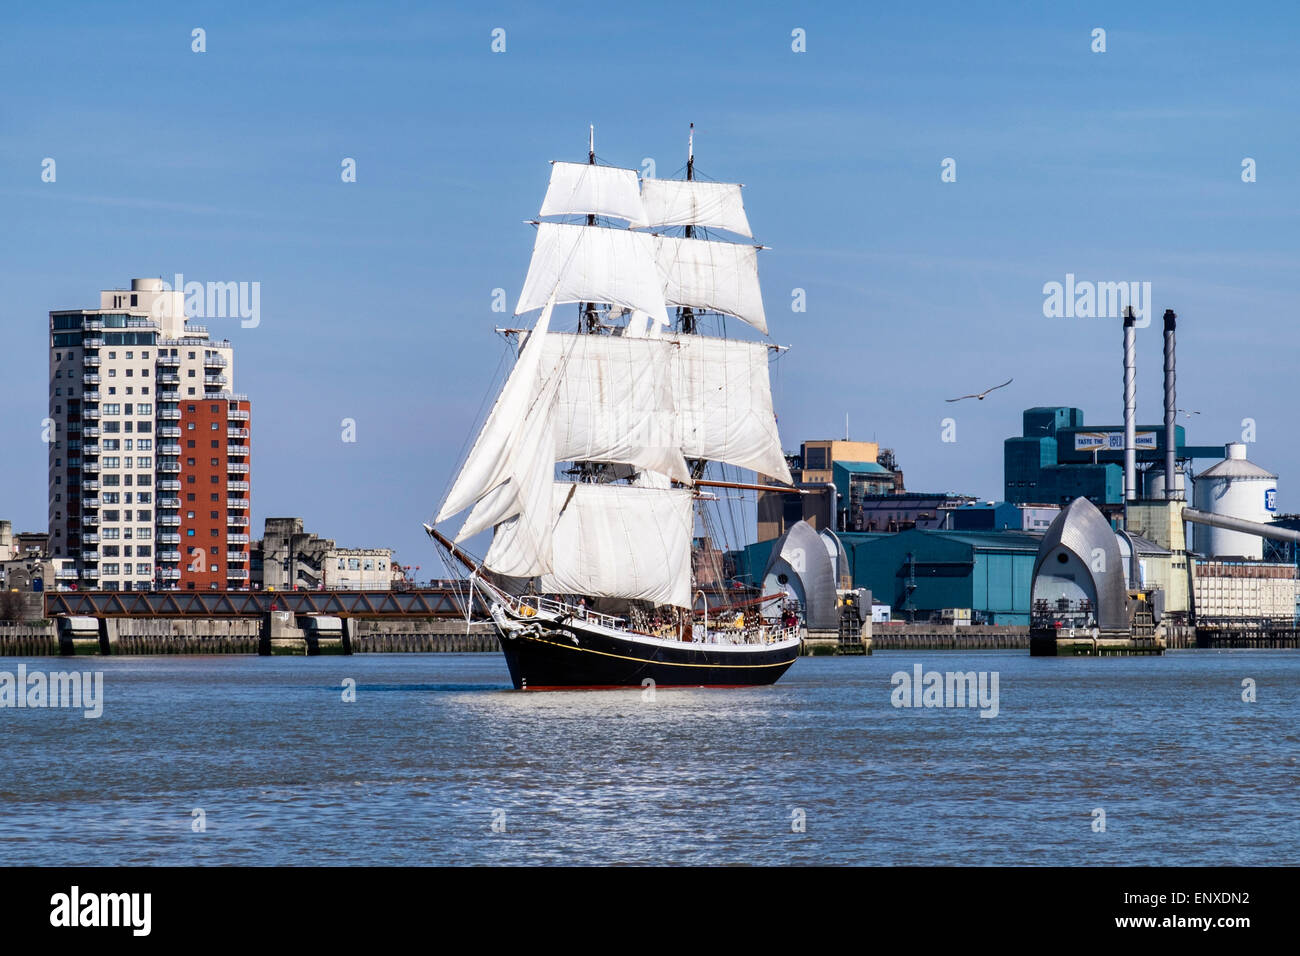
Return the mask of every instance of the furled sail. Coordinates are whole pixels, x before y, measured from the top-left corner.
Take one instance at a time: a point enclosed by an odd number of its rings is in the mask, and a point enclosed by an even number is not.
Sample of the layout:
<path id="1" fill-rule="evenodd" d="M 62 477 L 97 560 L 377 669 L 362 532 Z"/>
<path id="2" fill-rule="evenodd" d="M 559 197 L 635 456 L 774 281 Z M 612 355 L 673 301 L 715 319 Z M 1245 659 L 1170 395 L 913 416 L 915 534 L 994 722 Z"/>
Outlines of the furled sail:
<path id="1" fill-rule="evenodd" d="M 682 454 L 675 393 L 677 348 L 663 339 L 564 333 L 550 333 L 543 350 L 541 378 L 559 381 L 552 407 L 556 461 L 596 461 L 625 463 L 689 483 L 690 475 Z"/>
<path id="2" fill-rule="evenodd" d="M 537 225 L 537 235 L 527 277 L 514 314 L 519 314 L 542 307 L 553 295 L 555 302 L 599 302 L 643 311 L 668 323 L 662 285 L 655 261 L 651 235 L 601 227 L 543 222 Z"/>
<path id="3" fill-rule="evenodd" d="M 653 235 L 655 255 L 664 289 L 664 299 L 667 305 L 714 311 L 738 317 L 766 335 L 767 326 L 758 277 L 757 247 L 724 242 Z"/>
<path id="4" fill-rule="evenodd" d="M 691 601 L 691 546 L 694 523 L 692 493 L 685 489 L 657 489 L 624 485 L 555 483 L 554 488 L 555 525 L 552 569 L 537 585 L 542 592 L 644 600 L 659 605 L 689 606 Z"/>
<path id="5" fill-rule="evenodd" d="M 672 180 L 647 179 L 642 182 L 641 195 L 648 226 L 698 226 L 723 229 L 747 237 L 752 235 L 745 211 L 739 185 L 693 180 L 682 181 Z"/>
<path id="6" fill-rule="evenodd" d="M 463 510 L 509 479 L 521 464 L 522 437 L 527 433 L 530 412 L 536 420 L 544 409 L 537 407 L 547 399 L 542 386 L 542 356 L 545 351 L 553 302 L 549 302 L 539 318 L 435 520 L 439 522 Z"/>
<path id="7" fill-rule="evenodd" d="M 628 221 L 631 226 L 643 226 L 647 224 L 636 171 L 614 167 L 556 161 L 552 165 L 550 183 L 540 212 L 540 216 L 573 215 L 593 215 L 619 218 Z"/>
<path id="8" fill-rule="evenodd" d="M 788 484 L 794 483 L 782 451 L 772 402 L 767 352 L 765 344 L 681 334 L 667 340 L 677 344 L 677 400 L 684 456 L 723 462 L 750 469 Z"/>

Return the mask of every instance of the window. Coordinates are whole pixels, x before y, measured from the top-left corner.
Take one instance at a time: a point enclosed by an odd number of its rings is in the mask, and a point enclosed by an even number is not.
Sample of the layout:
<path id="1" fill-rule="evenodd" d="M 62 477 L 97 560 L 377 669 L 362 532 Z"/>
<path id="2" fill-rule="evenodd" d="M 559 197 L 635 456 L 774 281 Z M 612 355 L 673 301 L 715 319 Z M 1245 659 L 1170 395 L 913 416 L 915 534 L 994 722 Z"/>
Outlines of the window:
<path id="1" fill-rule="evenodd" d="M 151 403 L 138 403 L 136 406 L 138 415 L 151 415 L 153 407 Z"/>
<path id="2" fill-rule="evenodd" d="M 186 536 L 191 537 L 195 536 L 195 529 L 186 529 Z"/>
<path id="3" fill-rule="evenodd" d="M 212 422 L 209 429 L 214 431 L 219 430 L 219 422 Z"/>
<path id="4" fill-rule="evenodd" d="M 209 511 L 210 519 L 219 519 L 219 511 Z"/>
<path id="5" fill-rule="evenodd" d="M 210 465 L 214 467 L 218 466 L 219 462 L 218 458 L 210 458 Z"/>
<path id="6" fill-rule="evenodd" d="M 148 575 L 151 569 L 149 563 L 141 563 L 136 565 L 136 575 Z"/>
<path id="7" fill-rule="evenodd" d="M 211 440 L 210 445 L 211 448 L 215 449 L 219 447 L 218 441 L 214 439 L 215 440 Z"/>
<path id="8" fill-rule="evenodd" d="M 105 510 L 103 514 L 103 520 L 106 522 L 116 522 L 120 520 L 120 512 L 117 510 Z"/>
<path id="9" fill-rule="evenodd" d="M 103 441 L 103 447 L 105 451 L 115 451 L 120 449 L 120 439 L 107 439 Z"/>
<path id="10" fill-rule="evenodd" d="M 187 430 L 195 430 L 195 424 L 192 422 L 187 422 Z"/>
<path id="11" fill-rule="evenodd" d="M 187 497 L 187 501 L 191 502 L 195 501 L 195 493 L 188 493 L 186 497 Z"/>
<path id="12" fill-rule="evenodd" d="M 186 519 L 195 519 L 195 511 L 186 511 Z"/>
<path id="13" fill-rule="evenodd" d="M 102 549 L 102 556 L 107 557 L 119 557 L 119 546 L 115 545 L 105 545 Z"/>
<path id="14" fill-rule="evenodd" d="M 360 570 L 360 560 L 357 558 L 347 558 L 348 570 Z"/>
<path id="15" fill-rule="evenodd" d="M 190 457 L 186 459 L 186 466 L 193 467 L 196 463 L 195 458 Z"/>
<path id="16" fill-rule="evenodd" d="M 191 439 L 187 441 L 187 448 L 195 448 L 196 444 L 195 440 Z"/>
<path id="17" fill-rule="evenodd" d="M 366 558 L 363 563 L 363 570 L 368 571 L 374 571 L 374 559 Z"/>
<path id="18" fill-rule="evenodd" d="M 103 460 L 103 467 L 108 468 L 116 468 L 120 467 L 120 458 L 113 456 L 106 456 Z"/>

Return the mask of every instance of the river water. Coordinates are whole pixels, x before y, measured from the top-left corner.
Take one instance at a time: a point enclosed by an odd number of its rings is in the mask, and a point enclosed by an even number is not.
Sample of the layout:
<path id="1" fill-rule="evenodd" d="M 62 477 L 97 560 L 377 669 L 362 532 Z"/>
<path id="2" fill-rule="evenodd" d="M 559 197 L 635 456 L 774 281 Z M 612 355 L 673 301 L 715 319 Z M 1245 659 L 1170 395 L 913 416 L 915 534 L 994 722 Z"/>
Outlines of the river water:
<path id="1" fill-rule="evenodd" d="M 774 688 L 520 693 L 513 691 L 499 654 L 401 654 L 311 658 L 205 657 L 0 659 L 0 671 L 81 669 L 103 671 L 103 715 L 95 720 L 69 709 L 0 709 L 0 847 L 10 864 L 883 864 L 1294 864 L 1300 861 L 1296 792 L 1300 776 L 1300 654 L 1283 651 L 1181 651 L 1160 658 L 1032 659 L 1023 651 L 998 652 L 881 652 L 869 658 L 802 658 Z M 983 718 L 976 708 L 893 707 L 891 674 L 923 670 L 987 672 L 998 676 L 998 716 Z M 356 681 L 356 701 L 343 701 L 346 680 Z M 1242 701 L 1246 680 L 1254 681 L 1256 701 Z"/>

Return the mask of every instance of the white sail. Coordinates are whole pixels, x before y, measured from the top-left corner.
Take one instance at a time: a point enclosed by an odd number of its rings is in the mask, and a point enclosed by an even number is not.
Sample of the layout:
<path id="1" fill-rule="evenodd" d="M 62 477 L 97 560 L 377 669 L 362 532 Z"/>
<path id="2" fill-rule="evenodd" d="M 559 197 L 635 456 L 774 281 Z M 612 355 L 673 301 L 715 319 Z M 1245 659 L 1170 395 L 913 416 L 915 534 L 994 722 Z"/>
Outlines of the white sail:
<path id="1" fill-rule="evenodd" d="M 684 489 L 652 489 L 625 485 L 556 483 L 554 487 L 555 524 L 552 569 L 537 585 L 542 592 L 644 600 L 659 605 L 689 606 L 691 601 L 691 545 L 694 522 L 691 491 Z"/>
<path id="2" fill-rule="evenodd" d="M 772 402 L 766 345 L 694 335 L 682 335 L 667 339 L 678 346 L 677 399 L 684 457 L 719 461 L 754 470 L 785 483 L 794 483 L 782 451 Z"/>
<path id="3" fill-rule="evenodd" d="M 688 181 L 647 179 L 642 182 L 641 197 L 648 226 L 698 226 L 723 229 L 747 237 L 752 235 L 745 211 L 739 185 L 692 180 Z"/>
<path id="4" fill-rule="evenodd" d="M 435 520 L 439 522 L 463 510 L 509 478 L 516 466 L 516 458 L 529 412 L 542 395 L 539 376 L 546 344 L 553 303 L 547 303 L 508 379 L 490 413 Z"/>
<path id="5" fill-rule="evenodd" d="M 543 357 L 543 376 L 559 380 L 552 408 L 555 436 L 555 460 L 617 462 L 661 473 L 688 484 L 691 476 L 682 454 L 676 397 L 676 348 L 664 339 L 642 339 L 589 334 L 551 333 Z"/>
<path id="6" fill-rule="evenodd" d="M 594 215 L 620 218 L 628 221 L 631 226 L 643 226 L 647 224 L 636 171 L 614 167 L 557 161 L 553 163 L 548 189 L 540 212 L 540 216 L 571 215 Z"/>
<path id="7" fill-rule="evenodd" d="M 609 228 L 544 222 L 537 225 L 537 235 L 527 277 L 514 314 L 519 314 L 542 307 L 553 295 L 556 302 L 599 302 L 643 311 L 667 324 L 663 292 L 650 235 Z"/>
<path id="8" fill-rule="evenodd" d="M 758 276 L 756 247 L 725 242 L 654 235 L 655 256 L 664 287 L 664 299 L 667 305 L 721 312 L 741 319 L 766 335 L 767 327 Z"/>

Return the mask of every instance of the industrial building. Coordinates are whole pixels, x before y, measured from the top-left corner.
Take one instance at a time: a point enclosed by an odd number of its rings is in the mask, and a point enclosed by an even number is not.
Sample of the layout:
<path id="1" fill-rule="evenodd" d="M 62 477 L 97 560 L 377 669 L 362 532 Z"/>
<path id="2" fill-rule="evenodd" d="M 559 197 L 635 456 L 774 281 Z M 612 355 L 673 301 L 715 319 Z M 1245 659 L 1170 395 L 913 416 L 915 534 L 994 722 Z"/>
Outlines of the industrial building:
<path id="1" fill-rule="evenodd" d="M 879 449 L 878 443 L 828 439 L 802 442 L 799 454 L 786 456 L 796 487 L 821 492 L 815 495 L 795 496 L 781 493 L 759 492 L 757 501 L 758 541 L 770 541 L 783 535 L 797 522 L 805 520 L 816 529 L 852 527 L 862 501 L 879 496 L 901 493 L 904 489 L 904 475 L 898 467 L 891 449 Z"/>
<path id="2" fill-rule="evenodd" d="M 133 279 L 130 290 L 103 290 L 98 309 L 57 310 L 49 312 L 49 527 L 51 555 L 64 563 L 56 575 L 63 586 L 108 590 L 221 589 L 249 587 L 250 409 L 247 397 L 233 393 L 233 348 L 228 341 L 211 340 L 206 328 L 186 322 L 183 292 L 166 290 L 161 279 Z"/>
<path id="3" fill-rule="evenodd" d="M 305 532 L 303 518 L 266 518 L 263 538 L 254 544 L 252 551 L 253 587 L 280 590 L 310 589 L 386 590 L 403 577 L 392 561 L 392 549 L 357 549 L 337 547 L 335 541 Z"/>

